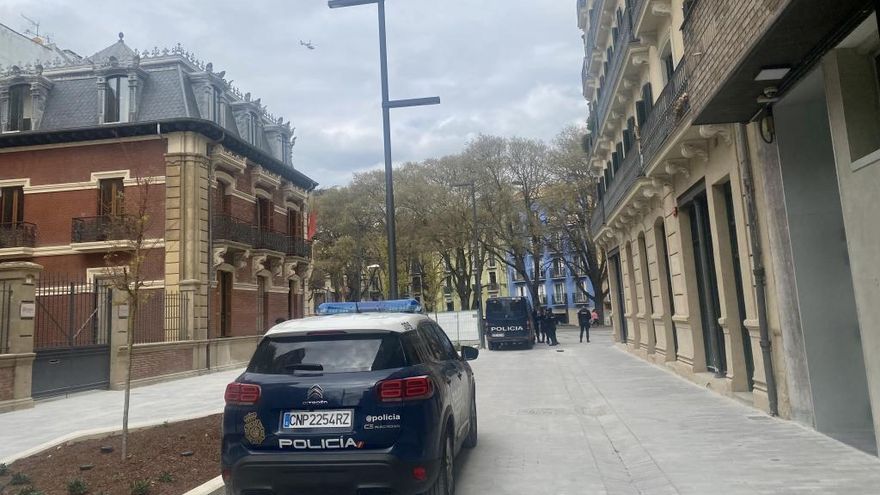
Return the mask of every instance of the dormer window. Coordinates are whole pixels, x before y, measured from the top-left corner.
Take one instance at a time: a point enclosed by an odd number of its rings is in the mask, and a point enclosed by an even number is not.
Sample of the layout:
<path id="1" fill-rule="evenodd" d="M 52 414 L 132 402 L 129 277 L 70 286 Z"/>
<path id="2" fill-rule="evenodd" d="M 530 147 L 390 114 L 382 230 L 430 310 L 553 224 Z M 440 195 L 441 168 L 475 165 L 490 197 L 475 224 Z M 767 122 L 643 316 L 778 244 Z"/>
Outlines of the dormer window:
<path id="1" fill-rule="evenodd" d="M 31 122 L 33 111 L 32 99 L 30 97 L 30 86 L 27 84 L 19 84 L 9 88 L 9 98 L 8 102 L 9 108 L 9 122 L 7 128 L 10 131 L 26 131 L 31 130 Z"/>
<path id="2" fill-rule="evenodd" d="M 124 76 L 117 76 L 106 79 L 104 110 L 104 123 L 128 122 L 129 118 L 129 110 L 128 77 Z"/>
<path id="3" fill-rule="evenodd" d="M 257 124 L 257 119 L 253 113 L 247 113 L 247 134 L 248 142 L 254 146 L 258 146 L 259 144 L 257 140 L 258 135 Z"/>
<path id="4" fill-rule="evenodd" d="M 212 87 L 211 90 L 212 94 L 210 111 L 211 113 L 211 120 L 216 123 L 221 124 L 221 110 L 220 91 L 216 87 Z"/>

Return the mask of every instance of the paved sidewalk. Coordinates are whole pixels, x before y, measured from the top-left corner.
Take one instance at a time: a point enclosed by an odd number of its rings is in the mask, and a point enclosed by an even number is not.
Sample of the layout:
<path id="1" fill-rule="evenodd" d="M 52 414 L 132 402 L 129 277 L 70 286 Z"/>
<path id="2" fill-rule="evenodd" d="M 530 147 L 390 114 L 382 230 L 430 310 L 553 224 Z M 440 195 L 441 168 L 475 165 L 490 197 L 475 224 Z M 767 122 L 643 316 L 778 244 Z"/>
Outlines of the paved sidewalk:
<path id="1" fill-rule="evenodd" d="M 92 391 L 73 395 L 69 397 L 38 401 L 34 408 L 0 414 L 0 460 L 77 431 L 111 427 L 121 427 L 124 395 L 122 391 Z M 225 386 L 240 374 L 241 369 L 208 374 L 146 386 L 133 388 L 131 392 L 130 425 L 136 427 L 139 423 L 158 422 L 199 414 L 209 414 L 223 412 Z"/>
<path id="2" fill-rule="evenodd" d="M 703 389 L 613 346 L 608 329 L 593 330 L 593 344 L 579 344 L 576 330 L 566 329 L 559 332 L 560 347 L 537 346 L 534 350 L 484 351 L 473 364 L 478 386 L 479 446 L 460 458 L 457 494 L 681 494 L 880 494 L 880 460 L 800 425 L 766 416 L 759 411 Z"/>

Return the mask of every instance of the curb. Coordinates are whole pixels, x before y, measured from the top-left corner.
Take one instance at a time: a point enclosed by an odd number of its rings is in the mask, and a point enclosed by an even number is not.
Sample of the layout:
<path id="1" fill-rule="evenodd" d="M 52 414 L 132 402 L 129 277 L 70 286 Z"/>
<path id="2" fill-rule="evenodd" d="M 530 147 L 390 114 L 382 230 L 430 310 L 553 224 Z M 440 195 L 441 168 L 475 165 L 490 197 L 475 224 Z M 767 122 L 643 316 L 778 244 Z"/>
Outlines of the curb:
<path id="1" fill-rule="evenodd" d="M 183 494 L 184 495 L 225 495 L 225 485 L 222 479 L 222 476 L 218 476 L 205 483 Z"/>
<path id="2" fill-rule="evenodd" d="M 35 455 L 63 444 L 74 443 L 94 439 L 104 438 L 121 433 L 121 426 L 103 427 L 102 428 L 76 431 L 62 436 L 29 449 L 7 457 L 0 460 L 0 464 L 11 464 L 17 460 Z M 185 416 L 163 419 L 154 420 L 129 426 L 129 432 L 141 430 L 161 425 L 165 423 L 173 423 L 202 418 L 224 412 L 222 407 L 213 411 L 207 412 L 202 412 Z"/>

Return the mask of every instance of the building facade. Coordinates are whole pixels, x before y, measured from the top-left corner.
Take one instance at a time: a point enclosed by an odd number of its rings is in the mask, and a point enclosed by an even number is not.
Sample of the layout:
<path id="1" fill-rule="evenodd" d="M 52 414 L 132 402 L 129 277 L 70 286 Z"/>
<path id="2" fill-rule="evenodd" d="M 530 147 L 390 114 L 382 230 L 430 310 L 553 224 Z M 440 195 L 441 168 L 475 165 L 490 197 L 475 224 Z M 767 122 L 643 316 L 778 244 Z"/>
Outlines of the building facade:
<path id="1" fill-rule="evenodd" d="M 880 45 L 872 2 L 770 1 L 578 0 L 578 24 L 584 31 L 585 57 L 582 72 L 584 95 L 590 102 L 589 135 L 585 145 L 599 180 L 599 206 L 592 220 L 592 234 L 608 258 L 614 337 L 629 350 L 711 389 L 762 409 L 800 422 L 867 451 L 876 453 L 875 431 L 880 423 L 880 315 L 877 308 L 880 228 L 869 212 L 877 208 L 880 189 L 877 161 L 878 80 L 874 59 Z"/>
<path id="2" fill-rule="evenodd" d="M 228 84 L 222 73 L 178 47 L 136 51 L 127 46 L 121 35 L 117 42 L 90 57 L 72 60 L 59 59 L 6 67 L 0 75 L 0 180 L 0 261 L 32 262 L 43 268 L 36 284 L 31 348 L 19 341 L 16 363 L 30 350 L 34 397 L 87 388 L 116 387 L 124 380 L 124 362 L 133 359 L 133 380 L 145 381 L 237 365 L 247 360 L 260 336 L 276 319 L 302 317 L 304 285 L 312 254 L 306 234 L 308 196 L 317 184 L 292 166 L 293 131 L 288 123 L 268 113 L 260 101 Z M 136 324 L 132 357 L 118 344 L 116 319 L 123 318 L 119 291 L 110 292 L 111 259 L 123 261 L 135 242 L 126 226 L 142 206 L 145 298 Z"/>
<path id="3" fill-rule="evenodd" d="M 565 241 L 558 238 L 546 246 L 539 264 L 543 271 L 537 275 L 538 287 L 538 302 L 534 302 L 524 277 L 507 263 L 505 267 L 509 290 L 506 295 L 517 297 L 526 297 L 535 306 L 550 307 L 562 323 L 577 324 L 577 312 L 583 307 L 592 307 L 589 297 L 583 292 L 594 294 L 591 282 L 585 269 L 580 268 L 572 272 L 571 266 L 577 264 Z M 525 265 L 530 279 L 534 280 L 535 276 L 532 272 L 533 260 L 531 255 L 525 255 Z"/>

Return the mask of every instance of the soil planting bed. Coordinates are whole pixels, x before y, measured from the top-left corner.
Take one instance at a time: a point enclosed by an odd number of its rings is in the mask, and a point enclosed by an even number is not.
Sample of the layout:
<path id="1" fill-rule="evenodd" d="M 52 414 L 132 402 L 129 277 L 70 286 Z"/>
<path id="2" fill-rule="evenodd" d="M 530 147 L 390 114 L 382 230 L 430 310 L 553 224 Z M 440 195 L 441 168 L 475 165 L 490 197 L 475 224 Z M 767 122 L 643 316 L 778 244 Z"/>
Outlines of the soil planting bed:
<path id="1" fill-rule="evenodd" d="M 0 477 L 0 495 L 86 495 L 180 495 L 219 475 L 220 437 L 221 414 L 204 418 L 159 426 L 131 433 L 129 437 L 129 458 L 124 461 L 120 458 L 121 436 L 117 436 L 60 446 L 12 463 Z M 84 484 L 68 485 L 78 479 Z M 108 447 L 112 447 L 112 452 L 101 452 Z"/>

